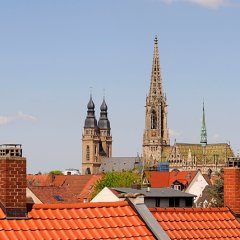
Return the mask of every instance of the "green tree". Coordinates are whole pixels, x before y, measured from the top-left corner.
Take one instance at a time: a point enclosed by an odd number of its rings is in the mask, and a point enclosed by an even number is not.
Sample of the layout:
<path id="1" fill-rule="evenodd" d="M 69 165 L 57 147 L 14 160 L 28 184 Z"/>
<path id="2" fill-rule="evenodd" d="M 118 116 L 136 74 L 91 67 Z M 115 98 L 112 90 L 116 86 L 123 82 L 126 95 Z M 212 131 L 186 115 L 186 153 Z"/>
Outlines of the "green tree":
<path id="1" fill-rule="evenodd" d="M 63 175 L 63 172 L 59 170 L 53 170 L 48 173 L 50 175 Z"/>
<path id="2" fill-rule="evenodd" d="M 97 182 L 94 187 L 93 194 L 92 192 L 92 197 L 96 196 L 104 187 L 130 187 L 135 183 L 141 183 L 141 175 L 135 172 L 127 171 L 125 172 L 109 172 L 103 175 L 103 177 L 99 180 Z"/>
<path id="3" fill-rule="evenodd" d="M 220 177 L 216 180 L 215 181 L 213 185 L 209 190 L 209 193 L 212 199 L 211 206 L 214 207 L 223 207 L 224 205 L 224 173 L 222 168 L 217 174 L 218 177 Z"/>

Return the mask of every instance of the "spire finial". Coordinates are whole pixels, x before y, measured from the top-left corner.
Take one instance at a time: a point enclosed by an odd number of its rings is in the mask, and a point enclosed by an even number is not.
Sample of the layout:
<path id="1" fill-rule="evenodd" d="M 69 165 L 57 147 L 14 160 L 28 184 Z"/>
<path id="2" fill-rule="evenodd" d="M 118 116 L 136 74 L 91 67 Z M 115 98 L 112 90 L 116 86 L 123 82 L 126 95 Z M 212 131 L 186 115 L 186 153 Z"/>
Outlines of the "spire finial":
<path id="1" fill-rule="evenodd" d="M 207 144 L 207 132 L 206 128 L 205 115 L 204 100 L 203 98 L 203 105 L 202 120 L 201 134 L 201 138 L 200 143 L 203 145 L 201 146 L 206 146 Z"/>
<path id="2" fill-rule="evenodd" d="M 90 85 L 89 89 L 90 87 L 90 98 L 92 98 L 92 89 L 93 89 Z"/>
<path id="3" fill-rule="evenodd" d="M 157 35 L 155 35 L 155 38 L 154 41 L 156 45 L 158 43 L 158 39 Z"/>
<path id="4" fill-rule="evenodd" d="M 105 100 L 105 92 L 106 94 L 105 88 L 103 88 L 103 100 Z"/>

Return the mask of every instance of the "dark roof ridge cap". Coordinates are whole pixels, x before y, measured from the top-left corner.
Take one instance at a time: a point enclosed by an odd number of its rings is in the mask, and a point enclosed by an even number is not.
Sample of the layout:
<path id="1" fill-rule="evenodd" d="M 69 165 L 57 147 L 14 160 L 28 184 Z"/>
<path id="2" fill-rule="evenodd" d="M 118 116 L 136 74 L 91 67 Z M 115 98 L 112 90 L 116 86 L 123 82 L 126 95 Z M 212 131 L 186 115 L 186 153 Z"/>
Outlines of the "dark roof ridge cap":
<path id="1" fill-rule="evenodd" d="M 231 210 L 227 207 L 212 208 L 214 207 L 207 208 L 197 208 L 191 207 L 193 208 L 150 208 L 148 209 L 152 212 L 228 212 Z"/>

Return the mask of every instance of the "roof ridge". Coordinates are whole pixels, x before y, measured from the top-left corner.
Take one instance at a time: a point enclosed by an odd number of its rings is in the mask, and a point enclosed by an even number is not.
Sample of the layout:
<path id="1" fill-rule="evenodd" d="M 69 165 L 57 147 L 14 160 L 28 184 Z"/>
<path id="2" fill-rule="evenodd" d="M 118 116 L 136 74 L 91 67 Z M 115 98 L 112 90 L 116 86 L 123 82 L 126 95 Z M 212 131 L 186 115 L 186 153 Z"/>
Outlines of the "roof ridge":
<path id="1" fill-rule="evenodd" d="M 217 208 L 213 208 L 213 207 L 211 208 L 150 208 L 148 209 L 152 212 L 220 212 L 218 211 L 222 212 L 226 212 L 230 211 L 229 208 L 225 207 Z"/>
<path id="2" fill-rule="evenodd" d="M 49 204 L 34 204 L 32 208 L 35 209 L 63 209 L 80 208 L 87 208 L 104 207 L 115 207 L 128 206 L 128 202 L 126 201 L 120 201 L 116 202 L 98 202 L 92 203 L 94 202 L 86 203 L 73 203 Z"/>

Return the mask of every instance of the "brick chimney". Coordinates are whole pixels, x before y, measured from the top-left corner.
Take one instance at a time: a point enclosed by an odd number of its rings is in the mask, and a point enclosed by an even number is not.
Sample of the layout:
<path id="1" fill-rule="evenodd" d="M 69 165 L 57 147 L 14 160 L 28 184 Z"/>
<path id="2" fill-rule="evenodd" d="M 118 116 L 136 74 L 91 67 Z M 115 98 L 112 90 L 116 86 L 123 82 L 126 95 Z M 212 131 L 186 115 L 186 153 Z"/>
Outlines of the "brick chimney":
<path id="1" fill-rule="evenodd" d="M 5 213 L 7 218 L 15 218 L 13 219 L 22 218 L 26 218 L 27 209 L 26 206 L 26 158 L 22 157 L 22 150 L 21 145 L 17 144 L 6 144 L 4 145 L 0 145 L 0 205 L 2 209 Z"/>
<path id="2" fill-rule="evenodd" d="M 240 215 L 240 168 L 228 167 L 229 168 L 224 168 L 224 206 L 226 206 L 230 208 L 234 213 L 235 215 L 239 217 Z"/>

